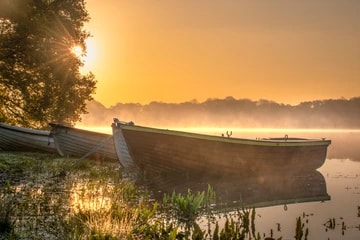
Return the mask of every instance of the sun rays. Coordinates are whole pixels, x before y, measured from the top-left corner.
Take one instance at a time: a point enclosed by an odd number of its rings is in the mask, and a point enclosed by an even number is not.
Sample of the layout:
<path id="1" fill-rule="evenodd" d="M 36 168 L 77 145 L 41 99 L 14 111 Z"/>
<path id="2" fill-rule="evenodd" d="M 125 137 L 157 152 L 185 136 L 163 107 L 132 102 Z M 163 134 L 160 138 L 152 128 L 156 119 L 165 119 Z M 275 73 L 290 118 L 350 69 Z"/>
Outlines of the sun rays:
<path id="1" fill-rule="evenodd" d="M 81 58 L 82 58 L 82 57 L 84 54 L 83 48 L 79 45 L 76 45 L 72 47 L 71 50 L 71 51 L 76 57 Z"/>

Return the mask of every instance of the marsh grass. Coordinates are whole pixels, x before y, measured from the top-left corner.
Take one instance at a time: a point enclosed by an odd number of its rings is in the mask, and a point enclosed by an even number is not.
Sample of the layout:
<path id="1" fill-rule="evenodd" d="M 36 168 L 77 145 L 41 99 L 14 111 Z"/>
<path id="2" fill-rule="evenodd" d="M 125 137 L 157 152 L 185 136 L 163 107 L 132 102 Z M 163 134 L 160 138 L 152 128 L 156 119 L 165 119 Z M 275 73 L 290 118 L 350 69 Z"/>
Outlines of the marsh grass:
<path id="1" fill-rule="evenodd" d="M 6 196 L 2 195 L 1 194 L 0 203 L 0 239 L 11 239 L 14 235 L 14 223 L 12 219 L 11 218 L 13 210 L 12 207 L 10 200 Z"/>
<path id="2" fill-rule="evenodd" d="M 148 199 L 148 194 L 138 188 L 131 182 L 123 180 L 118 162 L 104 162 L 88 159 L 60 158 L 56 155 L 42 154 L 0 152 L 0 185 L 1 217 L 0 221 L 2 233 L 11 234 L 17 239 L 123 239 L 129 236 L 136 236 L 134 228 L 154 221 L 157 209 L 157 204 L 151 203 Z"/>
<path id="3" fill-rule="evenodd" d="M 241 208 L 232 214 L 224 213 L 226 220 L 224 226 L 220 226 L 214 217 L 213 207 L 216 195 L 211 186 L 201 192 L 192 192 L 190 189 L 184 194 L 174 192 L 165 196 L 161 202 L 150 199 L 150 195 L 144 190 L 123 178 L 118 162 L 106 162 L 87 159 L 61 158 L 56 155 L 46 154 L 0 152 L 0 234 L 7 239 L 173 239 L 262 239 L 255 227 L 255 209 Z M 297 223 L 296 228 L 297 239 L 307 236 L 307 228 L 304 232 L 302 223 Z M 208 222 L 207 229 L 199 226 L 199 219 L 205 217 Z"/>

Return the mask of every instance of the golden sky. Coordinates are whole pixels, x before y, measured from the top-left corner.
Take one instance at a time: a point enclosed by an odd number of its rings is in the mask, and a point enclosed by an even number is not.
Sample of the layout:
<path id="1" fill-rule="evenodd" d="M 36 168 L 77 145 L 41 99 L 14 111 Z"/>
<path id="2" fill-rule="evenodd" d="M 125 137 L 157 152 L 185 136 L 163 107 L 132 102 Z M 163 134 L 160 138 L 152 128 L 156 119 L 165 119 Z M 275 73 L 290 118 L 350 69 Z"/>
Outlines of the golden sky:
<path id="1" fill-rule="evenodd" d="M 360 95 L 360 0 L 306 0 L 302 1 L 276 0 L 270 1 L 246 0 L 87 0 L 87 6 L 91 19 L 86 26 L 93 36 L 88 42 L 88 60 L 85 70 L 92 70 L 98 81 L 98 88 L 94 98 L 108 107 L 119 102 L 125 103 L 129 102 L 145 104 L 154 101 L 178 103 L 195 99 L 201 102 L 209 98 L 223 98 L 228 97 L 273 100 L 280 103 L 297 104 L 301 101 L 344 97 L 349 98 Z"/>

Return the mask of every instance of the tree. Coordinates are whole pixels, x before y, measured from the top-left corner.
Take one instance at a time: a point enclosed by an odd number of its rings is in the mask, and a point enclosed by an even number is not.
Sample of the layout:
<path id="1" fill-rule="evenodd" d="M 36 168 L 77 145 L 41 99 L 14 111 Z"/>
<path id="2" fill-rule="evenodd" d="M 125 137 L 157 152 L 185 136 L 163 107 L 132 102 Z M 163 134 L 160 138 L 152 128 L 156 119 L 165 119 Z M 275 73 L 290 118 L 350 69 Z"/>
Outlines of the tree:
<path id="1" fill-rule="evenodd" d="M 72 125 L 77 121 L 81 120 L 80 115 L 86 113 L 86 102 L 91 100 L 96 88 L 96 82 L 95 77 L 91 72 L 84 75 L 80 73 L 80 68 L 84 64 L 80 58 L 73 53 L 72 49 L 76 46 L 86 49 L 85 40 L 91 35 L 84 28 L 84 23 L 89 21 L 89 15 L 85 8 L 85 0 L 0 0 L 0 60 L 0 121 L 27 127 L 42 128 L 47 128 L 49 122 L 55 122 Z"/>

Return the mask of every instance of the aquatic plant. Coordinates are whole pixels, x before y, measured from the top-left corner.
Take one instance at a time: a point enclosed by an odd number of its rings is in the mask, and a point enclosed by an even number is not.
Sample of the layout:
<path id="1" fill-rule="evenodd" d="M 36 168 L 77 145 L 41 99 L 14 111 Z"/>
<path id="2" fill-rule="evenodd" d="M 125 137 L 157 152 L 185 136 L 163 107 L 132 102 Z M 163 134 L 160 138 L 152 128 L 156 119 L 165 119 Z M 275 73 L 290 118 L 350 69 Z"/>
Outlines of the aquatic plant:
<path id="1" fill-rule="evenodd" d="M 324 224 L 325 228 L 326 226 L 326 230 L 329 229 L 334 230 L 336 226 L 336 223 L 335 218 L 331 218 L 325 223 Z"/>
<path id="2" fill-rule="evenodd" d="M 215 202 L 215 193 L 212 187 L 209 184 L 207 191 L 192 193 L 191 189 L 188 189 L 186 194 L 184 195 L 180 193 L 173 192 L 171 196 L 165 193 L 163 199 L 163 204 L 172 215 L 176 219 L 181 223 L 189 224 L 191 225 L 196 219 L 199 216 L 201 207 L 205 208 L 210 206 L 211 204 Z"/>
<path id="3" fill-rule="evenodd" d="M 342 226 L 337 229 L 341 230 L 342 235 L 344 235 L 346 230 L 347 230 L 347 227 L 344 221 L 343 222 L 343 218 L 340 218 L 341 221 L 342 219 L 341 225 L 340 223 L 336 223 L 336 222 L 335 218 L 329 218 L 329 220 L 323 224 L 325 227 L 325 231 L 327 232 L 329 230 L 335 230 L 337 225 Z M 360 230 L 360 225 L 356 228 L 359 228 Z"/>
<path id="4" fill-rule="evenodd" d="M 223 229 L 222 227 L 221 231 L 217 222 L 212 237 L 214 239 L 252 239 L 256 240 L 257 239 L 261 239 L 260 234 L 255 232 L 255 219 L 256 213 L 255 208 L 243 208 L 236 211 L 235 216 L 231 216 L 225 215 L 226 220 Z"/>
<path id="5" fill-rule="evenodd" d="M 296 224 L 295 237 L 296 240 L 302 240 L 304 236 L 304 240 L 308 240 L 307 239 L 309 232 L 308 228 L 305 229 L 305 233 L 304 234 L 304 229 L 305 225 L 302 223 L 301 218 L 302 217 L 298 217 L 296 220 Z"/>

